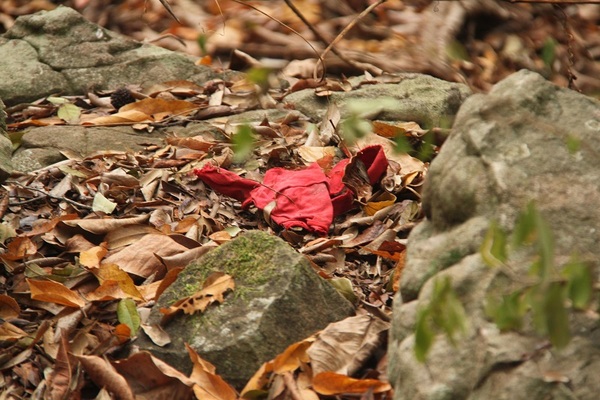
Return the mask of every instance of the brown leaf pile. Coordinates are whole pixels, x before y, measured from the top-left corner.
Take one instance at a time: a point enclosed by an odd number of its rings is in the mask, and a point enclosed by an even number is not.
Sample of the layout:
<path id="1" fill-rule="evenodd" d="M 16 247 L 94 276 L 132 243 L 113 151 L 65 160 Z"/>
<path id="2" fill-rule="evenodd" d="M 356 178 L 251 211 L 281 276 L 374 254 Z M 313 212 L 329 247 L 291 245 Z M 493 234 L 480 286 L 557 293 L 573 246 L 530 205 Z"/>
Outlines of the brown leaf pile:
<path id="1" fill-rule="evenodd" d="M 209 119 L 213 128 L 192 137 L 167 136 L 163 147 L 152 145 L 140 153 L 102 152 L 82 158 L 75 157 L 27 174 L 15 175 L 4 184 L 2 209 L 2 281 L 7 293 L 0 299 L 1 341 L 5 353 L 0 365 L 5 389 L 12 396 L 46 396 L 50 398 L 139 398 L 177 393 L 177 398 L 236 398 L 240 396 L 223 381 L 213 367 L 189 349 L 196 370 L 188 377 L 145 352 L 121 358 L 141 328 L 155 343 L 169 343 L 169 336 L 158 326 L 147 326 L 143 319 L 156 298 L 173 282 L 179 271 L 191 261 L 248 229 L 262 229 L 282 237 L 310 260 L 315 270 L 361 309 L 365 308 L 377 318 L 341 321 L 352 326 L 337 334 L 322 332 L 308 354 L 297 356 L 305 361 L 293 367 L 267 369 L 251 384 L 251 392 L 271 393 L 274 398 L 300 392 L 311 398 L 362 394 L 380 399 L 390 395 L 383 361 L 376 365 L 366 364 L 373 354 L 386 353 L 384 336 L 392 299 L 404 261 L 405 238 L 420 216 L 420 188 L 429 164 L 394 149 L 396 145 L 384 132 L 387 127 L 418 143 L 426 132 L 413 123 L 401 127 L 382 124 L 352 144 L 344 140 L 337 129 L 340 112 L 333 105 L 320 125 L 311 126 L 292 110 L 273 121 L 266 118 L 237 125 L 224 118 Z M 337 219 L 325 238 L 301 230 L 283 230 L 270 220 L 268 210 L 243 209 L 240 203 L 210 190 L 191 171 L 208 163 L 259 181 L 271 167 L 301 168 L 316 163 L 325 170 L 370 144 L 382 145 L 390 165 L 381 182 L 372 187 L 357 163 L 347 166 L 348 185 L 360 196 L 355 209 Z M 213 81 L 190 91 L 190 82 L 167 82 L 146 93 L 144 97 L 117 110 L 104 105 L 111 93 L 91 93 L 58 101 L 54 97 L 9 110 L 9 125 L 15 130 L 25 126 L 52 123 L 86 125 L 101 118 L 102 123 L 135 125 L 139 130 L 151 130 L 169 124 L 194 124 L 201 110 L 209 117 L 213 106 L 226 116 L 257 107 L 259 98 L 281 98 L 292 89 L 262 88 L 243 79 L 231 82 Z M 229 276 L 214 276 L 199 293 L 182 299 L 162 311 L 167 319 L 177 312 L 198 313 L 227 300 L 227 292 L 235 288 Z M 237 159 L 234 150 L 240 126 L 250 127 L 251 141 L 245 158 Z M 68 104 L 80 109 L 81 116 L 68 122 L 60 116 L 60 107 Z M 341 365 L 338 371 L 322 370 L 321 365 Z M 39 106 L 54 113 L 35 114 Z M 331 335 L 324 350 L 318 343 Z M 368 83 L 376 82 L 376 78 L 365 76 Z M 131 118 L 131 110 L 143 116 Z M 372 324 L 380 326 L 369 334 Z M 366 331 L 356 337 L 350 332 Z"/>

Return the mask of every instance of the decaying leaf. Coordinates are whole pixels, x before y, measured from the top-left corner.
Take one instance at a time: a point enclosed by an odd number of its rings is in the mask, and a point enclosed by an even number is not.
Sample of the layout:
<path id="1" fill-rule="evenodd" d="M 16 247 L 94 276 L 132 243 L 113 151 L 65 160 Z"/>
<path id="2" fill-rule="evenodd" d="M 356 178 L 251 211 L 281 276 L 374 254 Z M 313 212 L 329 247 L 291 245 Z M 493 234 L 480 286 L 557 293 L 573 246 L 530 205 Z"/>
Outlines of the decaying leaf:
<path id="1" fill-rule="evenodd" d="M 361 315 L 350 317 L 338 322 L 330 324 L 327 328 L 319 333 L 316 340 L 307 351 L 310 358 L 312 369 L 315 374 L 327 371 L 332 371 L 340 374 L 351 375 L 356 372 L 381 344 L 383 339 L 383 335 L 390 327 L 389 323 L 369 315 Z"/>
<path id="2" fill-rule="evenodd" d="M 204 312 L 208 306 L 216 302 L 221 304 L 224 300 L 224 295 L 229 291 L 236 288 L 232 276 L 219 272 L 214 272 L 204 282 L 202 290 L 195 294 L 187 298 L 181 299 L 168 308 L 163 308 L 160 310 L 165 316 L 169 316 L 177 312 L 182 311 L 186 314 L 193 314 L 197 312 Z"/>

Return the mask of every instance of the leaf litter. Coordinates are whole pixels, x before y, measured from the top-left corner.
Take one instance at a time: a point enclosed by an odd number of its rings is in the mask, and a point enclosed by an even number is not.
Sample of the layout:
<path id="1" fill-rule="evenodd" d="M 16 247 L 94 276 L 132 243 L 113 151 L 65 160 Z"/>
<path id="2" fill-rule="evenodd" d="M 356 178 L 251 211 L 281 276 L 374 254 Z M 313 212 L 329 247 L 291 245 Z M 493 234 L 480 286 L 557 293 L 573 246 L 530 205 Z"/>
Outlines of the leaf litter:
<path id="1" fill-rule="evenodd" d="M 360 124 L 352 141 L 343 136 L 339 111 L 331 105 L 322 123 L 315 127 L 290 110 L 283 118 L 231 123 L 228 118 L 246 110 L 275 107 L 288 93 L 310 87 L 325 98 L 333 91 L 350 91 L 364 84 L 394 81 L 393 75 L 375 76 L 367 71 L 362 82 L 351 84 L 347 79 L 313 79 L 316 63 L 297 41 L 272 24 L 265 30 L 263 18 L 240 4 L 228 2 L 219 11 L 212 5 L 186 13 L 179 12 L 184 2 L 174 1 L 172 12 L 179 16 L 197 13 L 212 27 L 210 32 L 199 32 L 184 25 L 158 27 L 168 21 L 165 9 L 148 4 L 143 17 L 152 21 L 142 40 L 155 31 L 181 36 L 191 50 L 202 43 L 203 34 L 213 55 L 239 48 L 249 53 L 237 52 L 241 68 L 264 68 L 263 61 L 252 58 L 269 51 L 305 54 L 307 60 L 290 62 L 279 77 L 288 83 L 281 86 L 272 72 L 262 81 L 244 79 L 214 80 L 201 86 L 186 81 L 156 82 L 149 88 L 128 87 L 112 92 L 91 92 L 81 96 L 56 96 L 9 108 L 8 122 L 12 141 L 19 143 L 19 130 L 31 126 L 65 125 L 129 125 L 141 133 L 207 120 L 215 129 L 192 137 L 166 136 L 164 146 L 149 145 L 142 153 L 102 152 L 82 158 L 77 156 L 26 175 L 14 176 L 2 185 L 2 262 L 4 266 L 0 281 L 7 291 L 0 295 L 1 383 L 5 398 L 37 397 L 126 398 L 194 398 L 234 399 L 240 396 L 218 376 L 218 371 L 188 348 L 195 369 L 189 377 L 143 351 L 123 359 L 119 354 L 142 328 L 156 343 L 168 343 L 168 335 L 158 327 L 144 325 L 144 318 L 154 301 L 190 261 L 247 230 L 261 229 L 280 236 L 308 258 L 314 269 L 357 305 L 359 315 L 331 325 L 317 335 L 295 344 L 257 371 L 241 394 L 314 399 L 330 397 L 390 398 L 385 366 L 386 339 L 392 296 L 398 288 L 406 253 L 406 236 L 420 219 L 420 192 L 431 156 L 423 161 L 401 149 L 394 139 L 403 135 L 412 146 L 429 146 L 434 156 L 448 132 L 445 126 L 426 131 L 413 122 Z M 340 187 L 351 192 L 349 207 L 333 217 L 332 224 L 319 232 L 292 226 L 283 230 L 269 201 L 261 210 L 211 189 L 192 172 L 209 166 L 262 184 L 268 171 L 278 167 L 292 172 L 316 165 L 325 173 L 339 173 Z M 568 41 L 533 43 L 534 48 L 508 52 L 509 43 L 493 31 L 466 41 L 467 57 L 455 48 L 450 64 L 454 71 L 467 72 L 471 85 L 484 89 L 524 63 L 564 84 L 571 67 L 565 57 Z M 454 74 L 423 61 L 423 56 L 407 50 L 405 38 L 422 31 L 421 41 L 427 39 L 427 29 L 396 24 L 402 35 L 382 36 L 377 46 L 385 51 L 386 59 L 367 59 L 378 67 L 406 65 L 409 58 L 413 69 L 453 80 Z M 373 14 L 389 27 L 411 15 L 414 21 L 435 19 L 436 15 L 392 1 Z M 370 146 L 382 148 L 388 163 L 382 176 L 373 181 L 355 154 Z M 378 53 L 362 39 L 378 34 L 366 24 L 358 24 L 357 33 L 342 40 L 341 45 L 351 56 Z M 306 1 L 308 19 L 333 33 L 344 20 L 318 18 L 328 7 L 326 3 Z M 122 31 L 131 32 L 131 19 L 140 17 L 139 2 L 125 1 L 121 10 Z M 202 291 L 174 306 L 187 312 L 202 311 L 207 305 Z M 0 5 L 2 16 L 36 11 L 34 1 L 16 9 L 18 1 Z M 302 27 L 292 14 L 281 13 L 284 8 L 265 5 L 267 12 L 298 29 Z M 597 69 L 590 63 L 577 65 L 585 90 L 598 87 L 588 77 Z M 512 21 L 538 27 L 513 8 Z M 588 18 L 574 17 L 574 28 L 586 33 Z M 251 29 L 235 23 L 240 20 L 256 22 Z M 539 10 L 532 13 L 538 22 L 548 15 Z M 339 61 L 328 59 L 329 66 L 344 70 Z M 576 52 L 595 50 L 580 42 Z M 434 142 L 424 141 L 428 131 L 434 133 Z M 239 129 L 246 129 L 247 137 L 240 142 Z M 219 21 L 223 16 L 232 22 L 222 27 Z M 450 32 L 457 21 L 444 21 Z M 451 37 L 441 38 L 450 50 Z M 216 293 L 234 288 L 230 282 Z M 251 32 L 262 44 L 246 37 Z M 211 64 L 210 56 L 200 63 Z"/>
<path id="2" fill-rule="evenodd" d="M 103 151 L 80 159 L 72 158 L 27 174 L 15 175 L 3 185 L 8 202 L 2 218 L 7 234 L 0 258 L 6 268 L 1 278 L 7 290 L 3 310 L 2 336 L 5 350 L 1 366 L 6 387 L 23 396 L 53 392 L 52 396 L 82 395 L 84 388 L 100 396 L 101 390 L 126 398 L 145 395 L 139 391 L 141 377 L 128 369 L 133 357 L 162 378 L 151 393 L 181 393 L 182 398 L 237 398 L 235 393 L 202 358 L 190 353 L 199 371 L 189 377 L 170 370 L 151 355 L 118 356 L 142 329 L 157 343 L 169 343 L 168 335 L 158 326 L 146 326 L 143 321 L 154 301 L 190 261 L 247 230 L 261 229 L 282 237 L 308 258 L 319 275 L 329 280 L 360 308 L 389 319 L 395 272 L 410 226 L 420 219 L 419 186 L 426 174 L 428 162 L 393 153 L 393 142 L 365 139 L 349 148 L 336 129 L 327 133 L 333 121 L 325 121 L 316 134 L 321 145 L 307 152 L 310 125 L 291 110 L 281 118 L 247 123 L 253 138 L 246 159 L 236 161 L 233 147 L 236 128 L 212 118 L 215 130 L 192 137 L 167 136 L 163 147 L 153 145 L 138 153 Z M 320 355 L 281 375 L 276 371 L 257 391 L 287 393 L 294 390 L 316 398 L 334 393 L 389 393 L 383 367 L 356 364 L 346 380 L 336 377 L 336 387 L 314 386 L 310 364 L 323 365 Z M 314 171 L 332 177 L 320 208 L 342 196 L 334 214 L 317 229 L 307 224 L 284 225 L 290 210 L 277 208 L 278 198 L 296 196 L 294 204 L 300 212 L 307 192 L 286 193 L 287 188 L 275 186 L 281 179 L 268 179 L 268 173 L 290 174 Z M 188 91 L 184 83 L 178 82 L 174 100 L 140 107 L 147 115 L 133 122 L 110 118 L 123 112 L 115 110 L 102 117 L 111 124 L 145 123 L 145 130 L 162 127 L 165 119 L 180 125 L 196 123 L 194 111 L 202 107 L 189 98 L 202 95 L 215 82 Z M 197 313 L 228 299 L 223 294 L 235 287 L 229 277 L 218 277 L 199 292 L 164 309 L 165 319 L 175 312 Z M 251 182 L 247 188 L 271 197 L 256 205 L 244 204 L 243 189 L 214 190 L 198 177 L 198 171 L 207 170 L 230 174 L 231 181 Z M 385 353 L 385 340 L 374 340 L 360 351 L 350 347 L 353 341 L 337 341 L 333 345 L 351 349 L 342 353 L 358 353 L 362 363 L 372 355 Z M 392 168 L 399 156 L 412 159 L 410 183 L 384 186 L 383 179 L 408 182 L 402 167 Z M 228 107 L 226 115 L 234 115 L 242 109 L 255 107 L 254 100 Z M 152 96 L 173 90 L 173 83 L 154 87 Z M 26 383 L 32 373 L 40 386 Z M 44 120 L 29 119 L 28 124 L 42 125 Z M 25 124 L 13 121 L 12 129 L 21 129 Z M 129 104 L 128 110 L 137 109 L 132 106 L 152 97 Z M 101 110 L 90 106 L 88 116 Z M 226 88 L 229 83 L 219 81 L 216 86 Z M 51 372 L 43 378 L 42 365 Z M 94 119 L 86 118 L 79 123 L 88 124 Z M 20 350 L 26 342 L 28 352 Z M 79 103 L 90 99 L 80 96 Z M 28 368 L 27 376 L 20 368 Z"/>

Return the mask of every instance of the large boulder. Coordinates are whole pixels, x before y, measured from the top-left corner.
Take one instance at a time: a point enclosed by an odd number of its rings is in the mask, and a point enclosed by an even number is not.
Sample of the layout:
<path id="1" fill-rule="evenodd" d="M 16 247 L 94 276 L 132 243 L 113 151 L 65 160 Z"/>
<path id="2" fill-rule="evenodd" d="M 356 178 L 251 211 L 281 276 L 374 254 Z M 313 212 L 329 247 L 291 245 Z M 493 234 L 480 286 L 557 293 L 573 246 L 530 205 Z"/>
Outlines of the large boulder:
<path id="1" fill-rule="evenodd" d="M 184 269 L 173 284 L 162 294 L 153 308 L 147 324 L 151 325 L 159 323 L 162 317 L 159 309 L 168 307 L 181 298 L 192 295 L 200 289 L 203 281 L 211 272 L 218 271 L 224 272 L 234 277 L 236 289 L 225 298 L 224 304 L 211 306 L 202 314 L 178 315 L 163 327 L 170 336 L 171 343 L 163 347 L 156 345 L 145 335 L 135 341 L 139 348 L 148 350 L 180 370 L 190 372 L 192 365 L 183 343 L 187 343 L 203 357 L 215 365 L 218 373 L 229 383 L 238 388 L 243 387 L 261 364 L 273 358 L 291 344 L 325 328 L 329 323 L 343 319 L 354 313 L 354 307 L 328 283 L 318 276 L 305 258 L 280 239 L 261 231 L 251 231 L 215 249 Z"/>
<path id="2" fill-rule="evenodd" d="M 14 24 L 0 39 L 0 97 L 8 105 L 35 100 L 51 94 L 80 95 L 90 90 L 113 89 L 130 84 L 153 84 L 172 80 L 185 79 L 201 84 L 217 75 L 209 67 L 196 65 L 191 57 L 155 46 L 141 43 L 105 29 L 88 21 L 73 9 L 61 6 L 51 11 L 42 11 L 35 14 L 19 17 Z"/>
<path id="3" fill-rule="evenodd" d="M 600 102 L 575 92 L 554 86 L 535 73 L 521 70 L 500 82 L 486 95 L 474 95 L 465 101 L 456 118 L 452 134 L 431 166 L 423 196 L 423 206 L 427 217 L 409 236 L 406 266 L 402 274 L 400 291 L 396 298 L 389 350 L 390 381 L 395 386 L 395 400 L 412 399 L 595 399 L 600 391 L 600 342 L 597 313 L 572 312 L 570 324 L 573 337 L 565 349 L 557 350 L 547 345 L 547 339 L 536 334 L 529 320 L 520 331 L 502 331 L 485 316 L 484 305 L 491 294 L 500 293 L 514 283 L 497 269 L 485 264 L 479 251 L 491 222 L 496 221 L 507 233 L 514 229 L 518 216 L 532 200 L 553 233 L 556 264 L 560 266 L 575 253 L 597 273 L 600 254 Z M 425 364 L 418 363 L 414 355 L 415 341 L 414 328 L 418 310 L 428 304 L 436 279 L 448 277 L 466 310 L 469 322 L 466 332 L 454 346 L 442 335 L 438 335 Z M 526 275 L 527 269 L 525 263 L 516 266 L 515 273 Z"/>

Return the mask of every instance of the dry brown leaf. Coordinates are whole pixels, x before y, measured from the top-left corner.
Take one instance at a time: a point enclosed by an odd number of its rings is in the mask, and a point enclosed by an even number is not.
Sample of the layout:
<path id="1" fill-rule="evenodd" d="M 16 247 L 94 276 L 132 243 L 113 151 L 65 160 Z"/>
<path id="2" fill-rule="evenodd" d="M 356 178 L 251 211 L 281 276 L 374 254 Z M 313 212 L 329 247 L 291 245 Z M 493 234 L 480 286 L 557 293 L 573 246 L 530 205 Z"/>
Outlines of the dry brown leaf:
<path id="1" fill-rule="evenodd" d="M 69 289 L 60 283 L 48 280 L 41 281 L 29 279 L 26 279 L 30 289 L 32 299 L 40 301 L 54 303 L 70 307 L 84 307 L 86 303 L 84 299 L 77 293 Z"/>
<path id="2" fill-rule="evenodd" d="M 370 390 L 374 393 L 379 393 L 386 392 L 391 390 L 391 386 L 389 383 L 374 379 L 357 379 L 332 372 L 322 372 L 313 377 L 313 387 L 316 392 L 323 395 L 359 394 L 365 393 Z"/>
<path id="3" fill-rule="evenodd" d="M 67 239 L 64 243 L 65 251 L 68 253 L 79 253 L 84 252 L 96 246 L 93 243 L 87 240 L 82 234 L 77 234 Z"/>
<path id="4" fill-rule="evenodd" d="M 197 136 L 195 137 L 167 137 L 165 140 L 167 143 L 175 146 L 179 146 L 201 151 L 206 152 L 210 151 L 218 142 L 208 141 L 201 136 Z"/>
<path id="5" fill-rule="evenodd" d="M 370 216 L 374 215 L 378 211 L 386 207 L 390 206 L 394 204 L 396 200 L 396 196 L 386 191 L 382 191 L 384 192 L 377 193 L 370 199 L 367 202 L 364 207 L 365 213 Z"/>
<path id="6" fill-rule="evenodd" d="M 156 298 L 160 297 L 160 296 L 176 279 L 179 274 L 183 269 L 183 267 L 174 267 L 168 271 L 164 278 L 160 281 L 159 286 L 156 290 L 155 297 Z"/>
<path id="7" fill-rule="evenodd" d="M 4 294 L 0 294 L 0 319 L 7 320 L 14 318 L 16 318 L 20 315 L 21 311 L 19 305 L 15 299 L 8 295 Z"/>
<path id="8" fill-rule="evenodd" d="M 141 327 L 146 335 L 151 339 L 153 343 L 161 347 L 171 343 L 171 340 L 168 333 L 162 329 L 162 327 L 158 324 L 147 325 L 145 324 L 141 324 Z"/>
<path id="9" fill-rule="evenodd" d="M 164 257 L 177 254 L 187 250 L 188 248 L 178 243 L 169 236 L 161 234 L 148 234 L 143 236 L 136 242 L 108 256 L 105 260 L 106 263 L 116 264 L 124 271 L 130 274 L 146 278 L 154 274 L 161 278 L 167 270 L 156 256 Z"/>
<path id="10" fill-rule="evenodd" d="M 153 356 L 149 352 L 141 351 L 132 355 L 126 359 L 117 361 L 113 363 L 114 368 L 124 379 L 135 395 L 137 399 L 145 399 L 149 400 L 159 398 L 184 400 L 193 398 L 192 388 L 194 384 L 192 380 L 163 361 Z"/>
<path id="11" fill-rule="evenodd" d="M 7 260 L 12 261 L 21 260 L 26 257 L 33 255 L 37 253 L 37 247 L 29 237 L 22 236 L 14 238 L 8 245 L 6 252 L 2 253 L 0 257 L 3 260 Z"/>
<path id="12" fill-rule="evenodd" d="M 273 371 L 278 374 L 294 371 L 304 364 L 310 361 L 307 351 L 316 339 L 315 335 L 302 340 L 287 347 L 285 351 L 277 356 L 273 361 Z"/>
<path id="13" fill-rule="evenodd" d="M 241 392 L 241 397 L 245 399 L 248 395 L 251 399 L 253 397 L 249 396 L 249 395 L 255 392 L 264 390 L 264 388 L 269 382 L 269 378 L 273 370 L 273 363 L 274 362 L 270 361 L 263 364 L 255 373 L 249 380 L 244 388 Z"/>
<path id="14" fill-rule="evenodd" d="M 61 400 L 69 397 L 72 377 L 72 363 L 68 353 L 69 351 L 69 344 L 65 335 L 63 335 L 60 340 L 57 354 L 54 366 L 49 375 L 47 381 L 48 393 L 48 398 L 52 400 Z"/>
<path id="15" fill-rule="evenodd" d="M 195 384 L 193 389 L 197 399 L 216 400 L 237 400 L 238 396 L 235 390 L 223 380 L 220 376 L 216 375 L 215 367 L 210 363 L 199 356 L 195 350 L 186 343 L 185 345 L 193 365 L 193 369 L 190 378 Z"/>
<path id="16" fill-rule="evenodd" d="M 216 302 L 223 303 L 225 293 L 235 288 L 235 284 L 232 276 L 219 272 L 214 272 L 204 282 L 202 290 L 191 296 L 177 301 L 173 305 L 168 308 L 161 308 L 160 311 L 165 316 L 169 316 L 181 310 L 186 314 L 190 315 L 198 312 L 204 312 L 209 305 Z"/>
<path id="17" fill-rule="evenodd" d="M 86 372 L 95 384 L 99 387 L 103 387 L 116 396 L 119 400 L 135 400 L 134 394 L 128 383 L 124 377 L 118 373 L 116 369 L 106 360 L 98 356 L 90 355 L 80 355 L 76 357 L 81 363 Z"/>
<path id="18" fill-rule="evenodd" d="M 26 337 L 29 335 L 27 333 L 16 326 L 6 321 L 0 325 L 0 341 L 16 341 L 24 337 Z"/>
<path id="19" fill-rule="evenodd" d="M 96 234 L 105 234 L 111 231 L 122 228 L 128 225 L 137 224 L 141 224 L 147 221 L 150 216 L 146 214 L 133 217 L 118 219 L 111 218 L 93 219 L 77 219 L 65 221 L 61 221 L 57 226 L 57 228 L 62 224 L 71 227 L 78 227 L 86 231 Z"/>
<path id="20" fill-rule="evenodd" d="M 382 343 L 382 334 L 389 329 L 389 323 L 368 315 L 353 316 L 338 322 L 330 324 L 326 329 L 320 332 L 316 340 L 307 351 L 314 374 L 326 371 L 333 371 L 338 373 L 350 375 L 356 372 L 374 353 Z"/>
<path id="21" fill-rule="evenodd" d="M 131 339 L 131 328 L 127 325 L 123 323 L 121 323 L 114 327 L 113 335 L 117 338 L 118 343 L 121 344 L 125 343 L 129 340 Z"/>
<path id="22" fill-rule="evenodd" d="M 159 231 L 150 226 L 141 224 L 135 224 L 133 225 L 125 226 L 119 229 L 115 229 L 107 233 L 104 239 L 109 250 L 117 249 L 134 243 L 147 234 L 159 233 Z"/>
<path id="23" fill-rule="evenodd" d="M 107 250 L 105 246 L 99 245 L 101 246 L 96 246 L 88 250 L 81 252 L 79 258 L 80 264 L 86 267 L 98 267 L 101 261 L 107 253 Z"/>
<path id="24" fill-rule="evenodd" d="M 108 282 L 116 282 L 123 292 L 135 299 L 141 300 L 143 299 L 130 276 L 117 265 L 108 263 L 104 263 L 97 269 L 93 270 L 94 275 L 96 276 L 101 284 Z"/>

